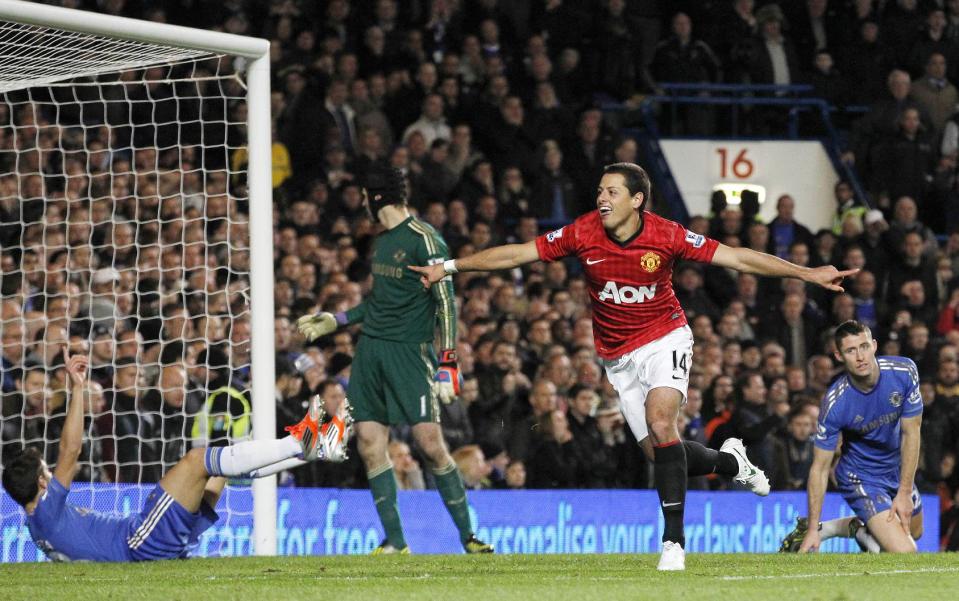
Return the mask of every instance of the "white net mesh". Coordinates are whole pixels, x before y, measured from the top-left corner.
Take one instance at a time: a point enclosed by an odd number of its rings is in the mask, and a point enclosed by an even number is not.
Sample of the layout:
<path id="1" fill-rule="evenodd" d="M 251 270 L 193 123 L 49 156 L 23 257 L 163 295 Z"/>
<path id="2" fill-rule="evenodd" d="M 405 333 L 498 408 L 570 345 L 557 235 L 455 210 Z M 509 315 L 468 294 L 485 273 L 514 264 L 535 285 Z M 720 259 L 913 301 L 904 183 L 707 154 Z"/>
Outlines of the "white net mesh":
<path id="1" fill-rule="evenodd" d="M 62 348 L 90 355 L 93 382 L 77 491 L 88 489 L 92 508 L 102 511 L 135 511 L 150 487 L 132 488 L 113 483 L 154 484 L 193 444 L 218 444 L 250 434 L 247 193 L 245 171 L 246 90 L 231 58 L 6 23 L 0 25 L 0 222 L 2 379 L 1 459 L 25 445 L 40 447 L 49 463 L 55 464 L 66 390 Z M 250 522 L 250 491 L 241 486 L 228 489 L 217 508 L 227 525 Z M 216 529 L 204 540 L 206 554 L 250 552 L 238 542 L 248 527 L 236 525 L 227 550 L 220 549 Z M 6 495 L 2 496 L 3 531 L 22 523 L 22 511 Z M 23 552 L 4 544 L 3 560 L 34 559 L 29 543 Z M 17 537 L 29 540 L 24 528 Z"/>
<path id="2" fill-rule="evenodd" d="M 0 22 L 0 92 L 21 89 L 78 77 L 117 72 L 167 62 L 173 62 L 201 56 L 208 53 L 191 49 L 176 48 L 141 42 L 111 39 L 84 33 L 70 32 L 43 27 L 9 22 Z"/>

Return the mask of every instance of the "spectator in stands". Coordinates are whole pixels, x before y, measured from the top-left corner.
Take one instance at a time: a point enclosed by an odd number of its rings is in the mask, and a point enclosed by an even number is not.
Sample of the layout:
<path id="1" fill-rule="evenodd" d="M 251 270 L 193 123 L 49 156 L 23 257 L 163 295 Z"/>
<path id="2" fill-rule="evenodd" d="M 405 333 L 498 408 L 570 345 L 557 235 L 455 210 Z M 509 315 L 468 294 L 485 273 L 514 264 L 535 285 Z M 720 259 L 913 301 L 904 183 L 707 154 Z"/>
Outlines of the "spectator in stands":
<path id="1" fill-rule="evenodd" d="M 901 115 L 906 108 L 915 108 L 920 111 L 920 121 L 929 124 L 928 116 L 924 115 L 922 107 L 910 96 L 911 86 L 911 79 L 908 73 L 897 68 L 888 73 L 886 80 L 888 94 L 884 99 L 874 103 L 867 114 L 855 124 L 851 132 L 850 148 L 851 154 L 843 155 L 847 162 L 855 162 L 861 173 L 867 180 L 873 177 L 873 173 L 869 170 L 875 153 L 875 145 L 887 137 L 898 134 Z"/>
<path id="2" fill-rule="evenodd" d="M 887 290 L 887 302 L 891 305 L 896 305 L 900 299 L 903 292 L 902 288 L 904 283 L 914 280 L 919 280 L 924 288 L 932 292 L 936 291 L 936 282 L 935 263 L 922 253 L 924 249 L 922 236 L 919 231 L 912 230 L 904 234 L 899 250 L 899 259 L 892 264 L 888 277 Z"/>
<path id="3" fill-rule="evenodd" d="M 573 488 L 579 485 L 577 478 L 582 472 L 583 462 L 573 442 L 573 438 L 566 415 L 559 409 L 540 415 L 537 430 L 537 442 L 526 462 L 528 473 L 527 485 L 531 488 Z"/>
<path id="4" fill-rule="evenodd" d="M 633 82 L 644 82 L 646 78 L 640 50 L 643 41 L 639 36 L 639 28 L 634 17 L 626 10 L 626 0 L 612 0 L 601 9 L 594 21 L 596 29 L 594 33 L 597 40 L 597 71 L 596 78 L 599 90 L 619 100 L 627 99 L 637 88 L 642 89 L 643 85 Z"/>
<path id="5" fill-rule="evenodd" d="M 492 122 L 486 131 L 482 147 L 493 163 L 499 170 L 509 165 L 517 165 L 526 173 L 532 173 L 534 168 L 536 149 L 539 143 L 535 133 L 528 124 L 521 98 L 514 95 L 507 95 L 500 104 L 498 118 Z"/>
<path id="6" fill-rule="evenodd" d="M 922 201 L 925 197 L 933 180 L 936 163 L 934 147 L 929 132 L 922 127 L 919 110 L 915 108 L 905 108 L 899 116 L 897 134 L 877 144 L 873 173 L 872 190 L 886 194 L 892 198 L 910 195 Z"/>
<path id="7" fill-rule="evenodd" d="M 930 329 L 924 322 L 918 321 L 913 321 L 908 327 L 905 341 L 902 347 L 902 354 L 915 362 L 921 373 L 935 373 L 935 365 L 937 358 L 930 341 Z"/>
<path id="8" fill-rule="evenodd" d="M 802 66 L 794 45 L 783 33 L 784 15 L 778 4 L 768 4 L 756 11 L 758 34 L 753 40 L 751 49 L 748 74 L 751 83 L 762 84 L 791 85 L 799 82 L 801 78 Z M 782 125 L 786 114 L 772 109 L 762 111 L 763 115 L 758 115 L 753 122 L 759 131 L 774 131 L 777 125 Z"/>
<path id="9" fill-rule="evenodd" d="M 879 280 L 884 281 L 889 265 L 890 260 L 887 236 L 889 226 L 880 210 L 871 208 L 863 217 L 864 231 L 857 239 L 857 243 L 862 249 L 865 256 L 866 268 L 873 272 Z"/>
<path id="10" fill-rule="evenodd" d="M 937 333 L 944 336 L 955 331 L 959 331 L 959 319 L 957 319 L 957 312 L 959 312 L 959 287 L 952 290 L 948 301 L 940 312 L 937 322 Z"/>
<path id="11" fill-rule="evenodd" d="M 572 179 L 563 168 L 563 153 L 558 143 L 554 140 L 545 140 L 540 147 L 539 154 L 541 158 L 535 177 L 535 182 L 529 202 L 529 212 L 538 218 L 557 224 L 567 223 L 582 210 L 581 199 Z"/>
<path id="12" fill-rule="evenodd" d="M 18 370 L 14 378 L 13 388 L 2 395 L 2 409 L 3 425 L 1 433 L 3 442 L 4 452 L 20 447 L 26 433 L 24 429 L 30 423 L 33 416 L 42 415 L 47 402 L 48 391 L 46 370 L 40 365 L 33 363 L 27 363 L 22 370 Z"/>
<path id="13" fill-rule="evenodd" d="M 880 325 L 885 324 L 888 317 L 888 307 L 884 300 L 877 298 L 877 277 L 871 272 L 865 269 L 854 276 L 852 289 L 855 306 L 856 319 L 865 324 L 876 332 L 880 332 Z"/>
<path id="14" fill-rule="evenodd" d="M 573 167 L 569 172 L 576 184 L 579 198 L 593 198 L 595 194 L 595 184 L 604 166 L 611 162 L 613 148 L 611 137 L 603 132 L 603 116 L 599 110 L 587 109 L 580 116 L 575 137 L 567 144 L 564 154 L 569 165 Z"/>
<path id="15" fill-rule="evenodd" d="M 333 143 L 339 143 L 350 156 L 354 154 L 356 146 L 356 132 L 355 119 L 356 113 L 348 103 L 348 82 L 341 79 L 335 79 L 329 83 L 324 100 L 325 136 L 321 138 L 321 143 L 327 146 Z"/>
<path id="16" fill-rule="evenodd" d="M 834 192 L 836 204 L 836 208 L 832 230 L 834 234 L 839 235 L 842 231 L 843 223 L 849 219 L 859 219 L 861 220 L 867 209 L 855 196 L 852 186 L 848 181 L 841 180 L 834 185 Z"/>
<path id="17" fill-rule="evenodd" d="M 766 398 L 766 387 L 760 374 L 753 372 L 749 372 L 740 377 L 737 383 L 737 393 L 736 408 L 730 417 L 731 435 L 742 439 L 747 446 L 747 453 L 751 461 L 766 472 L 775 481 L 779 476 L 775 471 L 775 456 L 773 434 L 785 425 L 785 418 L 790 408 L 788 402 L 781 402 L 769 407 Z"/>
<path id="18" fill-rule="evenodd" d="M 532 190 L 527 184 L 519 167 L 509 166 L 504 169 L 497 195 L 501 209 L 501 214 L 504 219 L 519 222 L 516 229 L 516 240 L 527 241 L 534 238 L 538 233 L 538 220 L 529 214 L 531 207 Z"/>
<path id="19" fill-rule="evenodd" d="M 813 240 L 813 236 L 809 229 L 794 219 L 795 207 L 795 201 L 790 195 L 784 194 L 777 199 L 776 209 L 777 215 L 769 224 L 770 236 L 766 251 L 782 258 L 787 258 L 790 245 L 795 241 L 800 241 L 811 247 Z"/>
<path id="20" fill-rule="evenodd" d="M 888 45 L 895 61 L 900 65 L 908 60 L 909 53 L 919 39 L 925 19 L 925 15 L 919 8 L 917 0 L 898 0 L 895 4 L 891 4 L 884 13 L 884 18 L 882 22 L 882 32 L 884 43 Z"/>
<path id="21" fill-rule="evenodd" d="M 609 488 L 615 479 L 616 464 L 610 449 L 605 443 L 594 414 L 600 402 L 597 392 L 592 388 L 578 384 L 569 390 L 568 425 L 573 438 L 573 443 L 577 448 L 577 455 L 584 460 L 577 478 L 577 486 L 585 488 Z"/>
<path id="22" fill-rule="evenodd" d="M 457 448 L 474 442 L 475 435 L 468 411 L 470 406 L 478 397 L 478 384 L 476 378 L 472 376 L 472 366 L 468 366 L 470 371 L 463 371 L 464 364 L 472 360 L 468 353 L 465 354 L 468 360 L 464 361 L 464 354 L 459 352 L 460 344 L 457 345 L 460 369 L 460 373 L 464 375 L 464 380 L 461 386 L 460 397 L 447 404 L 441 405 L 441 426 L 443 431 L 444 439 L 451 448 Z"/>
<path id="23" fill-rule="evenodd" d="M 396 475 L 398 490 L 424 490 L 425 486 L 422 469 L 412 455 L 409 445 L 402 441 L 394 440 L 388 444 L 388 454 Z"/>
<path id="24" fill-rule="evenodd" d="M 959 4 L 956 3 L 956 0 L 947 0 L 946 4 L 946 28 L 945 33 L 946 37 L 954 42 L 959 42 Z"/>
<path id="25" fill-rule="evenodd" d="M 927 13 L 925 25 L 919 37 L 911 48 L 908 62 L 910 70 L 914 73 L 919 74 L 925 69 L 928 75 L 929 62 L 934 54 L 939 54 L 944 61 L 943 66 L 949 65 L 948 76 L 953 79 L 957 73 L 954 63 L 959 59 L 959 46 L 956 41 L 947 36 L 947 22 L 945 13 L 941 8 L 933 7 Z M 944 79 L 947 73 L 945 67 L 939 77 Z"/>
<path id="26" fill-rule="evenodd" d="M 549 82 L 541 82 L 536 85 L 531 105 L 532 109 L 530 117 L 530 124 L 538 139 L 560 139 L 566 136 L 573 128 L 575 124 L 575 119 L 571 109 L 561 104 L 554 84 Z"/>
<path id="27" fill-rule="evenodd" d="M 4 325 L 0 340 L 2 344 L 2 352 L 0 352 L 0 360 L 2 360 L 2 370 L 3 374 L 2 393 L 13 392 L 16 388 L 15 383 L 18 371 L 22 366 L 24 351 L 24 341 L 25 335 L 24 328 L 20 320 L 12 319 L 3 324 Z"/>
<path id="28" fill-rule="evenodd" d="M 651 66 L 653 78 L 658 82 L 707 83 L 721 82 L 721 66 L 718 58 L 707 43 L 700 39 L 694 39 L 692 35 L 693 27 L 692 21 L 687 13 L 679 12 L 672 17 L 672 36 L 657 44 Z M 713 114 L 709 107 L 698 105 L 680 107 L 680 121 L 673 124 L 675 134 L 694 133 L 698 135 L 706 135 L 713 131 Z"/>
<path id="29" fill-rule="evenodd" d="M 482 448 L 478 445 L 468 445 L 452 451 L 452 456 L 462 477 L 464 486 L 468 490 L 475 490 L 491 488 L 491 484 L 488 478 L 492 470 L 483 454 Z"/>
<path id="30" fill-rule="evenodd" d="M 727 81 L 741 81 L 748 68 L 749 49 L 753 39 L 757 32 L 758 23 L 754 11 L 755 4 L 754 0 L 735 0 L 728 5 L 720 16 L 713 39 L 713 46 L 719 56 L 731 59 L 732 63 L 727 70 Z"/>
<path id="31" fill-rule="evenodd" d="M 934 140 L 938 140 L 942 134 L 946 123 L 956 110 L 956 105 L 959 100 L 959 91 L 946 79 L 947 65 L 947 58 L 940 51 L 929 54 L 924 64 L 924 76 L 913 83 L 910 93 L 929 116 L 930 122 L 930 137 Z M 933 11 L 941 15 L 942 11 Z"/>
<path id="32" fill-rule="evenodd" d="M 885 82 L 891 60 L 886 49 L 879 39 L 879 24 L 870 16 L 859 21 L 858 30 L 858 39 L 844 48 L 844 52 L 840 56 L 840 67 L 848 81 L 851 94 L 851 102 L 864 105 L 870 104 L 887 93 Z"/>
<path id="33" fill-rule="evenodd" d="M 705 422 L 701 412 L 703 404 L 702 394 L 699 388 L 690 388 L 687 393 L 687 403 L 683 405 L 682 410 L 686 417 L 687 421 L 686 427 L 682 432 L 683 439 L 698 442 L 703 445 L 707 445 L 708 441 L 705 434 Z"/>
<path id="34" fill-rule="evenodd" d="M 720 311 L 707 294 L 703 288 L 703 278 L 701 268 L 697 263 L 687 262 L 676 269 L 674 277 L 676 295 L 691 321 L 698 315 L 706 315 L 712 323 L 720 320 Z"/>
<path id="35" fill-rule="evenodd" d="M 451 129 L 447 123 L 443 113 L 444 109 L 443 98 L 439 93 L 428 93 L 423 100 L 420 117 L 407 127 L 402 137 L 403 142 L 407 143 L 414 132 L 423 134 L 424 142 L 428 147 L 436 140 L 450 140 L 452 133 Z"/>
<path id="36" fill-rule="evenodd" d="M 422 207 L 426 201 L 437 200 L 445 202 L 456 186 L 458 179 L 446 165 L 449 152 L 449 140 L 438 138 L 433 141 L 430 146 L 429 154 L 423 161 L 421 165 L 421 171 L 414 180 L 414 204 Z"/>
<path id="37" fill-rule="evenodd" d="M 535 431 L 540 418 L 544 415 L 559 408 L 559 399 L 555 383 L 546 379 L 538 379 L 533 384 L 529 393 L 527 414 L 514 423 L 510 430 L 509 439 L 507 449 L 511 458 L 525 460 L 535 445 Z"/>
<path id="38" fill-rule="evenodd" d="M 891 252 L 898 253 L 903 247 L 906 235 L 911 232 L 918 232 L 922 239 L 922 254 L 931 258 L 935 256 L 938 251 L 938 243 L 934 232 L 926 225 L 919 220 L 918 203 L 911 197 L 907 195 L 898 198 L 895 204 L 893 218 L 889 225 L 889 229 L 886 235 L 887 239 L 887 244 Z"/>
<path id="39" fill-rule="evenodd" d="M 801 407 L 796 407 L 788 413 L 786 431 L 775 438 L 775 448 L 777 467 L 777 472 L 781 475 L 782 479 L 775 488 L 789 490 L 805 490 L 809 471 L 812 464 L 813 448 L 812 434 L 815 430 L 815 423 L 811 416 Z"/>
<path id="40" fill-rule="evenodd" d="M 511 490 L 519 490 L 525 488 L 527 475 L 524 461 L 517 460 L 511 460 L 505 472 L 504 484 L 504 488 Z"/>
<path id="41" fill-rule="evenodd" d="M 803 316 L 804 300 L 799 293 L 787 293 L 783 298 L 778 310 L 770 315 L 765 325 L 762 329 L 762 336 L 776 341 L 786 349 L 786 363 L 792 365 L 803 364 L 808 356 L 816 352 L 818 347 L 817 342 L 819 331 L 819 322 Z"/>
<path id="42" fill-rule="evenodd" d="M 825 49 L 841 47 L 846 40 L 849 25 L 837 6 L 829 6 L 828 0 L 808 0 L 802 8 L 797 8 L 790 20 L 790 30 L 795 37 L 795 41 L 799 58 L 803 67 L 807 67 L 817 54 Z"/>
<path id="43" fill-rule="evenodd" d="M 518 369 L 515 345 L 502 341 L 494 343 L 491 355 L 492 362 L 489 366 L 477 365 L 477 376 L 479 387 L 479 396 L 469 407 L 470 417 L 474 427 L 474 431 L 480 433 L 481 440 L 490 440 L 505 446 L 507 435 L 507 425 L 511 423 L 511 419 L 519 390 L 518 376 L 522 374 Z"/>

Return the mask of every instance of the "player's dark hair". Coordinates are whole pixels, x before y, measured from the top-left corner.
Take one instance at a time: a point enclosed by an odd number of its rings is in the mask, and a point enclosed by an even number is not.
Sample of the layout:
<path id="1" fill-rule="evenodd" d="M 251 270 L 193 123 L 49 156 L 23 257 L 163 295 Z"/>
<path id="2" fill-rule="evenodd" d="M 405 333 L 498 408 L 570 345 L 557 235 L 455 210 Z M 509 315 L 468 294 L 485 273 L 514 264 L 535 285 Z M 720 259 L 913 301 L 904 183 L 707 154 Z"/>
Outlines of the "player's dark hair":
<path id="1" fill-rule="evenodd" d="M 38 481 L 43 469 L 43 461 L 40 451 L 34 447 L 27 447 L 5 462 L 2 475 L 2 484 L 4 489 L 14 501 L 24 507 L 35 499 L 39 491 L 39 485 Z"/>
<path id="2" fill-rule="evenodd" d="M 620 162 L 605 166 L 603 174 L 618 174 L 623 176 L 625 185 L 631 197 L 638 193 L 643 193 L 643 201 L 639 209 L 642 212 L 648 204 L 651 194 L 651 185 L 649 176 L 643 168 L 634 163 Z"/>
<path id="3" fill-rule="evenodd" d="M 856 320 L 847 320 L 837 327 L 834 334 L 834 340 L 837 350 L 841 348 L 841 341 L 848 336 L 854 336 L 865 333 L 871 338 L 872 336 L 870 328 L 866 325 Z"/>

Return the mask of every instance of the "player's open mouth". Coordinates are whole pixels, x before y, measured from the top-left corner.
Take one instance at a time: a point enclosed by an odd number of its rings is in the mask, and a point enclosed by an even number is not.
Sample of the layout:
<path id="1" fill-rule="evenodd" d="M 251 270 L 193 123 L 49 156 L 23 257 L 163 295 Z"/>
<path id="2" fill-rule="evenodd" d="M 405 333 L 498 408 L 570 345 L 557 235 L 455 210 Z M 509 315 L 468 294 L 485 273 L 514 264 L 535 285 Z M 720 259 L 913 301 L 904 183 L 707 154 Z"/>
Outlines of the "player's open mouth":
<path id="1" fill-rule="evenodd" d="M 601 216 L 605 216 L 611 214 L 613 210 L 612 207 L 606 206 L 600 206 L 599 208 L 599 212 Z"/>

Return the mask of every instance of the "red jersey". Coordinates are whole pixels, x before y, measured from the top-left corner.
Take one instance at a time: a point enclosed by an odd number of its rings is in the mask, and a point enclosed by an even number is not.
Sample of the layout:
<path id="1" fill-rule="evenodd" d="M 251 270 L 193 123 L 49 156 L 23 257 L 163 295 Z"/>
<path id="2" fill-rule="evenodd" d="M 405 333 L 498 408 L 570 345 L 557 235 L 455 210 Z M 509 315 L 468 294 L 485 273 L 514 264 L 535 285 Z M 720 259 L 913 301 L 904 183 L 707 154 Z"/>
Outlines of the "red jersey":
<path id="1" fill-rule="evenodd" d="M 717 241 L 687 230 L 682 225 L 645 211 L 641 229 L 629 240 L 619 243 L 608 236 L 601 222 L 598 210 L 594 210 L 580 217 L 570 225 L 538 237 L 535 242 L 541 260 L 548 262 L 575 255 L 582 264 L 592 303 L 594 339 L 598 355 L 606 360 L 616 358 L 685 325 L 688 321 L 672 287 L 672 273 L 675 262 L 681 259 L 710 263 L 718 246 Z"/>

